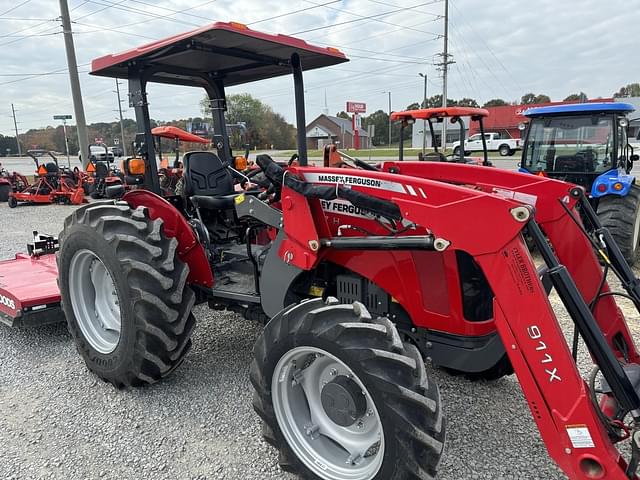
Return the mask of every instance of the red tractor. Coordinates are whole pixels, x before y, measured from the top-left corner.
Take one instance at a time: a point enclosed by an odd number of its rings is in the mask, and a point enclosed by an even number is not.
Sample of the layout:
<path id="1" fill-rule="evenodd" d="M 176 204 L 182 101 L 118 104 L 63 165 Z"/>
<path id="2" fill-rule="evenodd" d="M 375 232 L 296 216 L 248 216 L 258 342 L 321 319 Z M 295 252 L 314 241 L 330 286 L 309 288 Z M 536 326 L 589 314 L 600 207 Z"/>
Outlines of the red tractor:
<path id="1" fill-rule="evenodd" d="M 34 160 L 36 167 L 36 177 L 33 184 L 9 194 L 8 202 L 9 208 L 15 208 L 19 203 L 42 204 L 58 203 L 78 205 L 84 203 L 84 191 L 80 183 L 76 183 L 71 173 L 59 167 L 56 156 L 51 152 L 44 150 L 28 150 L 27 154 Z M 41 158 L 49 157 L 50 161 L 41 162 Z"/>
<path id="2" fill-rule="evenodd" d="M 26 176 L 14 171 L 10 173 L 10 172 L 3 168 L 0 162 L 0 202 L 7 202 L 11 193 L 14 192 L 21 191 L 27 188 L 30 184 Z"/>
<path id="3" fill-rule="evenodd" d="M 305 121 L 303 71 L 347 62 L 339 50 L 317 47 L 289 36 L 260 33 L 237 23 L 218 23 L 131 50 L 93 60 L 92 74 L 128 79 L 139 131 L 136 143 L 138 156 L 125 165 L 145 188 L 128 191 L 121 200 L 95 203 L 79 209 L 66 219 L 58 254 L 58 279 L 64 313 L 77 347 L 90 371 L 119 388 L 153 383 L 176 371 L 188 352 L 196 322 L 191 310 L 197 303 L 230 310 L 266 324 L 254 348 L 250 378 L 255 389 L 254 408 L 262 420 L 264 439 L 279 449 L 281 466 L 306 478 L 326 480 L 394 480 L 434 478 L 444 446 L 445 424 L 439 391 L 423 361 L 480 378 L 495 378 L 515 372 L 550 456 L 573 479 L 635 479 L 640 455 L 640 357 L 606 275 L 616 273 L 632 303 L 640 307 L 640 286 L 609 232 L 600 225 L 581 188 L 553 179 L 472 165 L 443 162 L 384 162 L 378 172 L 359 164 L 350 168 L 308 167 Z M 185 193 L 176 201 L 161 198 L 146 91 L 149 81 L 203 87 L 210 97 L 215 132 L 225 132 L 225 87 L 289 74 L 293 77 L 298 139 L 298 161 L 282 167 L 265 154 L 256 157 L 264 187 L 237 192 L 227 134 L 214 137 L 216 151 L 190 152 L 184 156 Z M 585 382 L 546 295 L 554 287 L 593 359 L 594 371 Z M 10 317 L 21 304 L 8 285 L 0 285 L 0 292 L 15 308 L 0 307 L 2 314 Z M 537 269 L 522 235 L 525 227 L 540 253 L 544 265 Z M 630 448 L 622 455 L 616 446 L 625 439 Z"/>

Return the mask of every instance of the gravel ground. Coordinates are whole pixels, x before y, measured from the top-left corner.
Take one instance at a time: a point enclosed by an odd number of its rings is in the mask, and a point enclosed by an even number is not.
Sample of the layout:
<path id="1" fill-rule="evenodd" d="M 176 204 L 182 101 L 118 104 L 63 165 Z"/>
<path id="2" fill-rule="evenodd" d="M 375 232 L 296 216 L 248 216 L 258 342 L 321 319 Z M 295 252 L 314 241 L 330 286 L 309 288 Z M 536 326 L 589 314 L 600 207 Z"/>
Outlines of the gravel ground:
<path id="1" fill-rule="evenodd" d="M 197 308 L 195 314 L 199 324 L 193 338 L 194 346 L 183 365 L 169 379 L 151 387 L 127 391 L 118 391 L 98 380 L 86 369 L 75 349 L 64 325 L 12 330 L 0 325 L 0 441 L 3 451 L 0 461 L 0 479 L 79 479 L 83 478 L 128 479 L 294 479 L 278 469 L 276 452 L 262 442 L 258 420 L 251 407 L 252 389 L 247 377 L 252 347 L 260 328 L 232 313 Z M 447 447 L 440 469 L 439 479 L 565 479 L 548 457 L 514 376 L 494 382 L 472 382 L 435 370 L 433 374 L 440 386 L 448 423 Z M 23 251 L 33 229 L 58 234 L 65 216 L 75 207 L 63 206 L 29 206 L 12 209 L 0 203 L 0 259 L 10 258 L 17 251 Z M 558 307 L 558 315 L 564 325 L 568 325 L 568 316 Z M 584 369 L 588 368 L 588 358 L 582 354 L 580 361 Z M 554 307 L 559 304 L 557 297 L 551 296 Z"/>

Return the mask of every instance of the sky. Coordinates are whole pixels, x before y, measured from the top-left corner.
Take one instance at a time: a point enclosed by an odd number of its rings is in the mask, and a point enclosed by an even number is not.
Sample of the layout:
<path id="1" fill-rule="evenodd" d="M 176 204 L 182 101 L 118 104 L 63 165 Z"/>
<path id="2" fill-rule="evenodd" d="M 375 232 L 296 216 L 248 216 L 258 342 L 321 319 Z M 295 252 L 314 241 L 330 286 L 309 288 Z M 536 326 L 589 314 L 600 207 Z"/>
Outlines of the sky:
<path id="1" fill-rule="evenodd" d="M 393 111 L 422 100 L 424 81 L 419 72 L 427 75 L 428 96 L 442 92 L 442 76 L 436 64 L 442 60 L 444 24 L 444 1 L 437 0 L 68 0 L 87 122 L 114 121 L 118 117 L 114 80 L 89 75 L 91 59 L 118 52 L 218 21 L 237 21 L 264 32 L 290 34 L 317 45 L 338 47 L 352 60 L 347 63 L 305 73 L 307 121 L 322 113 L 326 101 L 330 114 L 344 110 L 346 101 L 366 102 L 368 113 L 387 108 L 390 91 Z M 480 104 L 495 97 L 514 102 L 527 92 L 545 93 L 555 101 L 582 90 L 590 97 L 609 97 L 623 85 L 640 81 L 640 64 L 636 34 L 640 21 L 640 11 L 627 1 L 529 0 L 480 1 L 476 0 L 449 0 L 449 51 L 455 63 L 450 66 L 448 98 L 474 97 Z M 19 132 L 55 124 L 52 115 L 73 113 L 58 0 L 0 0 L 0 135 L 14 135 L 10 104 L 15 106 Z M 201 115 L 199 101 L 205 93 L 197 88 L 149 85 L 149 98 L 151 118 L 164 121 Z M 295 118 L 292 81 L 289 76 L 230 88 L 227 93 L 246 92 L 256 96 L 293 123 Z M 126 98 L 127 86 L 121 86 L 125 118 L 134 116 Z"/>

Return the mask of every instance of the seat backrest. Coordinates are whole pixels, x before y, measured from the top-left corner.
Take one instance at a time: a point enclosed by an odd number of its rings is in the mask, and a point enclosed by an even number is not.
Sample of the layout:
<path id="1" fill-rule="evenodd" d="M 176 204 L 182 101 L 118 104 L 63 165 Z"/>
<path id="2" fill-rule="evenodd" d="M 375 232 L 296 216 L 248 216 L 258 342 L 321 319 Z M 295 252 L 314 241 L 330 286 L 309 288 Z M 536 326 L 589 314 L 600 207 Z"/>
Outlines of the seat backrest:
<path id="1" fill-rule="evenodd" d="M 184 167 L 185 189 L 186 195 L 190 196 L 194 195 L 215 196 L 229 195 L 234 193 L 234 184 L 232 176 L 228 169 L 224 165 L 219 156 L 214 153 L 206 151 L 187 152 L 183 157 Z"/>
<path id="2" fill-rule="evenodd" d="M 105 178 L 108 176 L 109 170 L 107 166 L 104 162 L 96 162 L 95 167 L 95 174 L 96 178 Z"/>

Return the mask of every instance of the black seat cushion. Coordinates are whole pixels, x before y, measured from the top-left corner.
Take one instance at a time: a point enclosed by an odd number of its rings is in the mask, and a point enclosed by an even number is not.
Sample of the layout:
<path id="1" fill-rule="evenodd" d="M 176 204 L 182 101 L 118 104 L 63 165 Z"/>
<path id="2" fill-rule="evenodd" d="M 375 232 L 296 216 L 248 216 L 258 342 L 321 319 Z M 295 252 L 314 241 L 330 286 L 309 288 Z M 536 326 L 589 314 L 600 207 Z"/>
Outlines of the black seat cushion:
<path id="1" fill-rule="evenodd" d="M 234 200 L 237 195 L 233 194 L 234 195 L 218 196 L 211 196 L 195 195 L 190 197 L 191 202 L 196 208 L 200 208 L 220 210 L 226 210 L 234 208 Z"/>
<path id="2" fill-rule="evenodd" d="M 217 155 L 211 152 L 201 151 L 189 152 L 184 155 L 184 161 L 185 193 L 189 196 L 218 196 L 230 195 L 234 193 L 234 184 L 233 179 L 229 171 Z"/>

